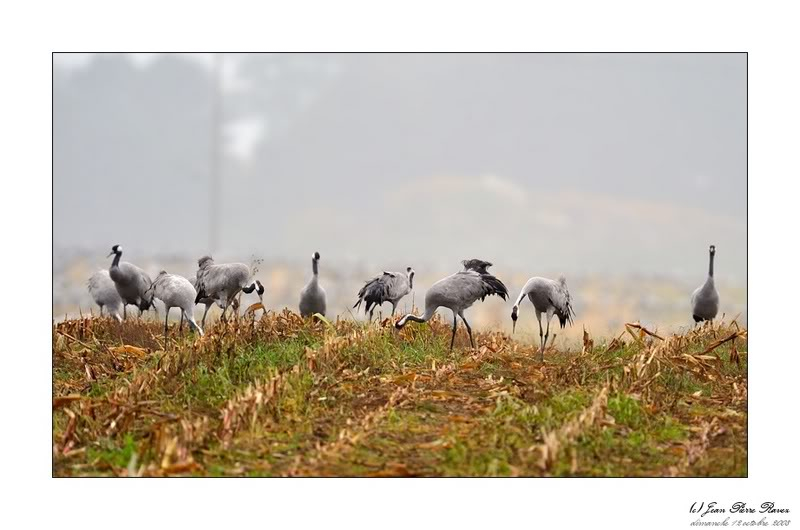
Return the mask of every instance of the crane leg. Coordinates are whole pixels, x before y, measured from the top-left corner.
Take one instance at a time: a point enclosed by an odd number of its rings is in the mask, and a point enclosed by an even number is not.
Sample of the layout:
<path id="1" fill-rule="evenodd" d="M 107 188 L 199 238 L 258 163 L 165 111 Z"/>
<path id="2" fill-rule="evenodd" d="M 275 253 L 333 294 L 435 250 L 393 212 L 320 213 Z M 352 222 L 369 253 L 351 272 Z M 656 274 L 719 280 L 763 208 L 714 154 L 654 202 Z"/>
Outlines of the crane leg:
<path id="1" fill-rule="evenodd" d="M 454 318 L 453 331 L 451 341 L 450 350 L 452 353 L 457 326 L 457 316 L 455 312 L 454 313 Z"/>
<path id="2" fill-rule="evenodd" d="M 127 304 L 123 303 L 123 319 L 127 319 Z"/>
<path id="3" fill-rule="evenodd" d="M 166 308 L 165 313 L 165 325 L 164 332 L 165 350 L 169 349 L 168 348 L 168 342 L 167 344 L 168 336 L 168 324 L 169 308 Z"/>
<path id="4" fill-rule="evenodd" d="M 550 321 L 552 317 L 552 315 L 548 314 L 547 317 L 547 322 L 546 331 L 544 337 L 544 342 L 542 347 L 541 356 L 541 361 L 544 362 L 544 351 L 546 347 L 549 335 L 549 329 Z"/>
<path id="5" fill-rule="evenodd" d="M 469 335 L 470 341 L 472 348 L 475 348 L 475 344 L 473 338 L 470 325 L 468 323 L 463 314 L 463 312 L 459 312 L 459 315 L 464 323 L 467 329 Z"/>
<path id="6" fill-rule="evenodd" d="M 182 309 L 181 316 L 179 330 L 180 331 L 182 337 L 182 328 L 184 321 L 184 313 Z"/>
<path id="7" fill-rule="evenodd" d="M 220 320 L 225 320 L 225 315 L 228 305 L 228 299 L 226 294 L 223 294 L 221 298 L 220 297 L 220 302 L 222 302 L 222 306 L 223 310 L 221 316 L 220 315 Z"/>
<path id="8" fill-rule="evenodd" d="M 537 313 L 537 318 L 539 327 L 540 343 L 540 357 L 543 361 L 544 344 L 543 339 L 543 332 L 541 320 L 541 313 Z"/>
<path id="9" fill-rule="evenodd" d="M 205 328 L 205 322 L 208 311 L 210 306 L 207 304 L 206 304 L 204 313 L 202 319 L 202 327 Z"/>
<path id="10" fill-rule="evenodd" d="M 371 323 L 373 319 L 373 316 L 374 306 L 373 309 L 370 310 L 369 315 L 369 322 Z"/>
<path id="11" fill-rule="evenodd" d="M 397 306 L 396 302 L 393 302 L 392 305 L 392 311 L 391 316 L 393 317 L 395 316 L 396 304 Z"/>

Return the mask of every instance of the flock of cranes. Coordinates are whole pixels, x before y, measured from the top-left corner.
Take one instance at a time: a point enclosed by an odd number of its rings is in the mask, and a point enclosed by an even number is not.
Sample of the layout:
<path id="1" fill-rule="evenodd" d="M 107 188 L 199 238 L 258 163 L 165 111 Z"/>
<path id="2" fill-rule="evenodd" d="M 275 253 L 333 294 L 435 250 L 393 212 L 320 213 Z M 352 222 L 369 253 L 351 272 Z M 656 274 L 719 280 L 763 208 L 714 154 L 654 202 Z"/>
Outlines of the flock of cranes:
<path id="1" fill-rule="evenodd" d="M 121 262 L 122 246 L 114 245 L 109 256 L 114 256 L 110 269 L 96 272 L 88 280 L 88 289 L 103 316 L 103 311 L 120 321 L 127 316 L 126 305 L 136 305 L 141 313 L 151 308 L 155 309 L 154 299 L 160 299 L 165 305 L 165 343 L 168 336 L 169 310 L 176 307 L 181 310 L 181 328 L 184 319 L 202 336 L 208 309 L 215 304 L 222 308 L 222 320 L 229 306 L 235 305 L 238 294 L 256 292 L 263 305 L 264 288 L 248 266 L 242 263 L 216 264 L 210 256 L 199 258 L 197 274 L 191 280 L 162 270 L 153 282 L 141 268 L 127 262 Z M 454 346 L 458 316 L 464 322 L 473 348 L 474 344 L 471 328 L 463 313 L 477 301 L 495 294 L 506 301 L 509 294 L 503 282 L 487 271 L 493 264 L 479 259 L 462 260 L 463 269 L 434 283 L 426 292 L 424 315 L 405 314 L 394 324 L 397 329 L 403 328 L 409 321 L 421 323 L 429 321 L 440 306 L 453 311 L 453 328 L 450 349 Z M 549 336 L 551 317 L 557 316 L 561 329 L 572 322 L 575 315 L 564 275 L 555 280 L 539 277 L 529 278 L 512 307 L 511 316 L 514 332 L 519 315 L 520 304 L 527 296 L 533 306 L 539 326 L 540 357 L 542 361 Z M 386 302 L 391 302 L 393 317 L 399 301 L 413 290 L 414 269 L 408 267 L 405 272 L 384 272 L 366 282 L 359 292 L 355 308 L 364 303 L 364 313 L 372 320 L 374 309 Z M 692 317 L 697 322 L 715 319 L 719 308 L 719 296 L 713 282 L 715 245 L 709 247 L 708 279 L 691 295 Z M 327 310 L 326 294 L 319 281 L 319 252 L 312 255 L 312 277 L 300 293 L 299 307 L 301 316 L 325 315 Z M 200 302 L 206 306 L 200 326 L 194 319 L 194 306 Z M 546 328 L 542 327 L 542 314 L 546 315 Z"/>

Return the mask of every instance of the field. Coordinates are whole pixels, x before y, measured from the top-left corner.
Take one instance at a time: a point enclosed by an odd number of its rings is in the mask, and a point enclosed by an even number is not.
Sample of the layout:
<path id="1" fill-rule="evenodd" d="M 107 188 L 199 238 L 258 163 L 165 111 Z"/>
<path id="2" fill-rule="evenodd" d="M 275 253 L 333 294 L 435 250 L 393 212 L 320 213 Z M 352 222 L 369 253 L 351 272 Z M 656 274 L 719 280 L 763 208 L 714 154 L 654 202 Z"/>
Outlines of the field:
<path id="1" fill-rule="evenodd" d="M 167 348 L 163 342 L 163 322 L 130 319 L 121 324 L 108 319 L 82 317 L 53 324 L 53 476 L 747 476 L 747 332 L 735 322 L 706 323 L 682 335 L 659 335 L 633 324 L 606 340 L 584 336 L 582 345 L 565 352 L 549 348 L 541 365 L 535 345 L 519 343 L 502 332 L 477 332 L 474 350 L 460 325 L 455 349 L 449 353 L 450 325 L 445 319 L 396 331 L 390 319 L 371 324 L 349 320 L 305 320 L 287 310 L 256 319 L 253 312 L 235 320 L 209 325 L 204 339 L 172 324 Z"/>

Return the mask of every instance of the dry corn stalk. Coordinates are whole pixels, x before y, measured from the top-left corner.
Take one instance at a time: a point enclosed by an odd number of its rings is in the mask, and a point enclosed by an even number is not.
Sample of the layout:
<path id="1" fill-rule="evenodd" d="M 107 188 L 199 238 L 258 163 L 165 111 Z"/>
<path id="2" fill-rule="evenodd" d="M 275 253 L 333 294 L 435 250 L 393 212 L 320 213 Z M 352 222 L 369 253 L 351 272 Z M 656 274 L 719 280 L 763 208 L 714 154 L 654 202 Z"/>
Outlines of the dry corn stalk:
<path id="1" fill-rule="evenodd" d="M 590 337 L 584 326 L 583 331 L 583 345 L 581 355 L 586 355 L 590 353 L 593 349 L 594 345 L 594 341 Z"/>
<path id="2" fill-rule="evenodd" d="M 635 340 L 639 341 L 646 335 L 650 336 L 663 341 L 664 339 L 660 336 L 649 330 L 638 323 L 626 323 L 625 326 L 628 332 Z M 639 331 L 638 335 L 633 332 L 632 329 L 638 329 Z"/>

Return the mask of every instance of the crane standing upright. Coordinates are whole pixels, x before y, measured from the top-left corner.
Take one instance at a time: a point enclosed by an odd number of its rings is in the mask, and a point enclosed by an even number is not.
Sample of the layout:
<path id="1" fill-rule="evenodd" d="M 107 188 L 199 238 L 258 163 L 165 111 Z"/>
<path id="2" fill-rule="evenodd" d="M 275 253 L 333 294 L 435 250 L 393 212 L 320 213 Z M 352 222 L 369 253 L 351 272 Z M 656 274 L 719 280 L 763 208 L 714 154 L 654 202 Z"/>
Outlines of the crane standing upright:
<path id="1" fill-rule="evenodd" d="M 708 275 L 706 280 L 703 285 L 697 288 L 693 293 L 691 299 L 693 320 L 697 323 L 706 320 L 713 320 L 717 315 L 719 308 L 719 295 L 716 289 L 714 281 L 714 267 L 715 245 L 710 245 L 709 250 L 709 260 Z"/>
<path id="2" fill-rule="evenodd" d="M 301 291 L 299 306 L 301 316 L 305 317 L 312 316 L 318 313 L 325 317 L 326 309 L 326 295 L 325 290 L 319 285 L 319 264 L 320 256 L 319 252 L 315 252 L 312 256 L 312 277 Z"/>

